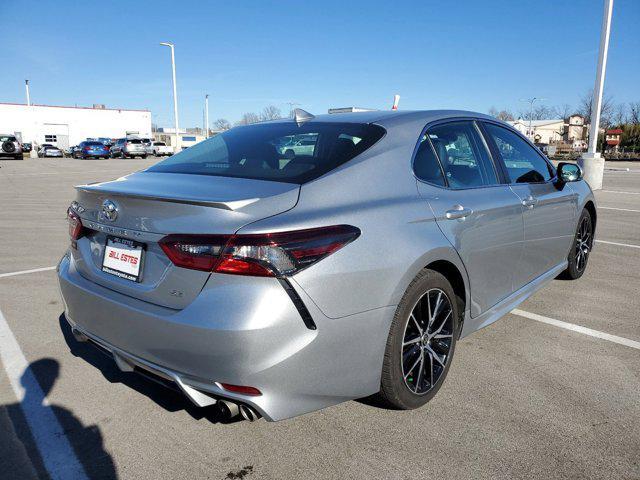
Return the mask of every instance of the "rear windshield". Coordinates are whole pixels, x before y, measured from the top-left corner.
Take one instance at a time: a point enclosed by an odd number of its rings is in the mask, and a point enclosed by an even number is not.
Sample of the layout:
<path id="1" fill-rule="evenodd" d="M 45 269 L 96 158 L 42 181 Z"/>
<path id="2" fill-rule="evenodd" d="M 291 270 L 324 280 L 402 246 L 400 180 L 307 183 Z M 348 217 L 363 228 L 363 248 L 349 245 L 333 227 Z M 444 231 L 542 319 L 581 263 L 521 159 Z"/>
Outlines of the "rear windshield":
<path id="1" fill-rule="evenodd" d="M 146 171 L 173 173 L 207 175 L 267 180 L 301 184 L 312 180 L 328 172 L 365 151 L 382 137 L 386 131 L 381 127 L 368 124 L 337 123 L 319 124 L 310 123 L 299 126 L 293 122 L 280 123 L 258 124 L 234 128 L 191 147 L 151 167 Z"/>
<path id="2" fill-rule="evenodd" d="M 166 146 L 164 142 L 154 142 L 154 145 L 157 146 Z"/>
<path id="3" fill-rule="evenodd" d="M 136 144 L 141 144 L 141 140 L 137 139 L 129 139 L 128 141 L 127 139 L 127 143 Z"/>
<path id="4" fill-rule="evenodd" d="M 90 146 L 104 146 L 104 144 L 100 142 L 86 142 L 85 145 Z"/>
<path id="5" fill-rule="evenodd" d="M 0 136 L 0 142 L 11 141 L 11 142 L 15 142 L 16 141 L 16 137 L 14 136 Z"/>

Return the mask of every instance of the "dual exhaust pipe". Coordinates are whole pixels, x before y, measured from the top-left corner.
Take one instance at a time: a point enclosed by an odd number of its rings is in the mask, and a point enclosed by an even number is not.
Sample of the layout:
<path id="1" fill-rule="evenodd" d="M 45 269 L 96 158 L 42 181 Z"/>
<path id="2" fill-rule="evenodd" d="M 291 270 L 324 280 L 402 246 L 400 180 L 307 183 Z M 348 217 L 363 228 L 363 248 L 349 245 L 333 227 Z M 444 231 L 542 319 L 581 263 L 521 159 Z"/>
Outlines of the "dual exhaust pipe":
<path id="1" fill-rule="evenodd" d="M 244 419 L 250 422 L 253 422 L 261 418 L 261 415 L 252 407 L 245 404 L 237 403 L 228 400 L 218 399 L 214 405 L 223 421 L 228 421 L 233 419 L 239 415 Z M 71 330 L 74 337 L 78 342 L 86 342 L 90 339 L 82 332 L 76 328 L 72 328 Z M 131 371 L 134 369 L 127 364 L 127 368 L 123 368 L 123 364 L 119 360 L 119 356 L 114 354 L 114 358 L 120 369 L 124 371 Z"/>
<path id="2" fill-rule="evenodd" d="M 245 404 L 239 404 L 226 400 L 218 400 L 216 403 L 216 407 L 223 420 L 228 421 L 240 415 L 244 419 L 252 423 L 262 417 L 255 409 Z"/>

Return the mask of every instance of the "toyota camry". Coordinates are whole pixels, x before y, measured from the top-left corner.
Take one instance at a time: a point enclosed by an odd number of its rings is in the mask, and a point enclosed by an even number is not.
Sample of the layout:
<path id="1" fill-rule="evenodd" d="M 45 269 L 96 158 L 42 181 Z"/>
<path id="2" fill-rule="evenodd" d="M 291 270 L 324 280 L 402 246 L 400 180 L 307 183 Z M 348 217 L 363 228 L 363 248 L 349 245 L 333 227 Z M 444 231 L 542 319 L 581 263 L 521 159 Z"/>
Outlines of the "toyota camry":
<path id="1" fill-rule="evenodd" d="M 422 406 L 436 394 L 448 373 L 458 340 L 496 321 L 558 275 L 577 280 L 585 271 L 593 244 L 597 215 L 594 197 L 577 164 L 562 163 L 555 167 L 529 140 L 507 124 L 481 114 L 461 111 L 365 112 L 314 116 L 297 109 L 292 118 L 233 128 L 143 170 L 113 181 L 79 186 L 68 212 L 70 246 L 57 268 L 67 321 L 77 340 L 90 342 L 112 356 L 119 369 L 138 372 L 179 389 L 199 407 L 217 406 L 229 416 L 281 420 L 348 400 L 373 395 L 392 409 L 412 409 Z"/>

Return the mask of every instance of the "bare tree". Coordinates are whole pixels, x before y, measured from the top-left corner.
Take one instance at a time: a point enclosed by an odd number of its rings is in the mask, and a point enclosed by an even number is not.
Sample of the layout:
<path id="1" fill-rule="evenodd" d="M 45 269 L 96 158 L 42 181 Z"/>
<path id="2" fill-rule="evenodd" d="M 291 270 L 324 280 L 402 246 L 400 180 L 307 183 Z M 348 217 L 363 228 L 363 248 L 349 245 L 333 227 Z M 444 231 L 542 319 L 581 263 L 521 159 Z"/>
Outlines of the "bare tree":
<path id="1" fill-rule="evenodd" d="M 223 118 L 219 118 L 213 122 L 213 126 L 215 130 L 222 131 L 227 130 L 231 128 L 231 124 L 228 120 Z"/>
<path id="2" fill-rule="evenodd" d="M 508 110 L 502 110 L 497 113 L 496 118 L 503 121 L 511 121 L 515 120 L 515 118 L 513 114 Z"/>
<path id="3" fill-rule="evenodd" d="M 629 105 L 629 114 L 628 121 L 633 124 L 636 125 L 640 124 L 640 102 L 630 102 Z"/>
<path id="4" fill-rule="evenodd" d="M 241 119 L 237 122 L 236 121 L 236 125 L 246 125 L 260 122 L 260 116 L 253 112 L 247 112 L 242 115 Z"/>
<path id="5" fill-rule="evenodd" d="M 560 118 L 565 119 L 569 117 L 573 112 L 574 114 L 573 108 L 571 105 L 567 104 L 562 104 L 564 105 L 554 107 L 553 111 L 556 116 Z"/>
<path id="6" fill-rule="evenodd" d="M 605 93 L 603 97 L 601 109 L 601 125 L 605 127 L 611 126 L 614 109 L 613 98 Z M 593 101 L 593 89 L 589 90 L 581 97 L 577 112 L 585 118 L 585 123 L 590 123 L 591 119 L 591 108 Z"/>
<path id="7" fill-rule="evenodd" d="M 494 107 L 493 106 L 489 109 L 488 114 L 500 120 L 505 121 L 511 121 L 515 120 L 515 118 L 513 114 L 508 110 L 504 110 L 504 109 L 499 111 Z"/>
<path id="8" fill-rule="evenodd" d="M 552 109 L 544 105 L 538 105 L 532 110 L 519 110 L 518 117 L 528 121 L 529 119 L 534 120 L 543 120 L 553 116 L 554 112 Z"/>
<path id="9" fill-rule="evenodd" d="M 282 118 L 281 110 L 275 106 L 272 105 L 265 107 L 262 111 L 260 115 L 260 120 L 262 121 L 273 120 Z"/>
<path id="10" fill-rule="evenodd" d="M 616 105 L 613 112 L 612 117 L 613 125 L 620 126 L 624 125 L 628 121 L 626 105 L 621 103 Z"/>

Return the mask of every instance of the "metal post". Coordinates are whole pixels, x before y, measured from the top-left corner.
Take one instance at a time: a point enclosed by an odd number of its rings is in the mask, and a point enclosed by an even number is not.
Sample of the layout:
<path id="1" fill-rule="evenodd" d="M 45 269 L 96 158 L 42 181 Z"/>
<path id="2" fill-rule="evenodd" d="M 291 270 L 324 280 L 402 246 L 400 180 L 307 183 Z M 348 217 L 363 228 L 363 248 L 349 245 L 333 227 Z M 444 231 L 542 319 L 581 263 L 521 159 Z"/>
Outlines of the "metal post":
<path id="1" fill-rule="evenodd" d="M 608 51 L 613 5 L 613 0 L 604 0 L 604 10 L 602 24 L 597 70 L 591 109 L 591 122 L 589 134 L 589 141 L 587 153 L 580 158 L 579 163 L 582 167 L 584 172 L 584 177 L 594 191 L 602 188 L 604 165 L 604 159 L 597 150 L 597 144 L 601 114 L 602 101 Z"/>
<path id="2" fill-rule="evenodd" d="M 207 93 L 205 96 L 205 139 L 209 139 L 209 96 Z"/>
<path id="3" fill-rule="evenodd" d="M 31 106 L 30 95 L 29 84 L 29 80 L 27 79 L 25 79 L 26 95 L 27 102 L 27 106 Z"/>
<path id="4" fill-rule="evenodd" d="M 176 153 L 180 151 L 179 121 L 178 112 L 177 88 L 176 75 L 174 44 L 166 42 L 161 42 L 160 45 L 166 46 L 170 47 L 171 51 L 172 73 L 173 94 L 174 106 L 175 133 L 176 142 L 175 147 Z"/>

